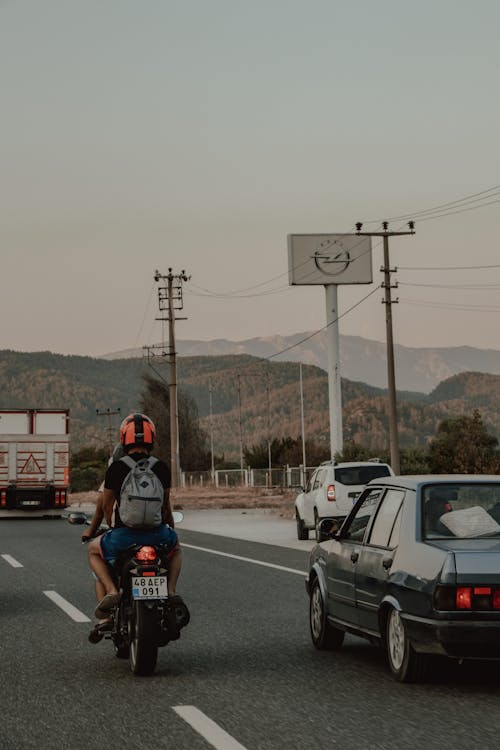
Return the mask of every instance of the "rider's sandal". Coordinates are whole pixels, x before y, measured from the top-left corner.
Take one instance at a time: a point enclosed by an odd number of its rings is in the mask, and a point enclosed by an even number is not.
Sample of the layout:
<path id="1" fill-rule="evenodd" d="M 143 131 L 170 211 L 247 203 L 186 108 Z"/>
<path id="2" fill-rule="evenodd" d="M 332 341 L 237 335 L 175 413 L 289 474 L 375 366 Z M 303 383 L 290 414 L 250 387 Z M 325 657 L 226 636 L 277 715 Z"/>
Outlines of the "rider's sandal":
<path id="1" fill-rule="evenodd" d="M 120 600 L 120 593 L 114 594 L 108 594 L 99 602 L 95 611 L 95 616 L 99 618 L 105 618 L 114 607 L 117 606 Z"/>
<path id="2" fill-rule="evenodd" d="M 111 631 L 114 623 L 109 619 L 102 622 L 97 623 L 94 627 L 90 632 L 88 638 L 89 642 L 95 644 L 101 641 L 105 633 Z"/>

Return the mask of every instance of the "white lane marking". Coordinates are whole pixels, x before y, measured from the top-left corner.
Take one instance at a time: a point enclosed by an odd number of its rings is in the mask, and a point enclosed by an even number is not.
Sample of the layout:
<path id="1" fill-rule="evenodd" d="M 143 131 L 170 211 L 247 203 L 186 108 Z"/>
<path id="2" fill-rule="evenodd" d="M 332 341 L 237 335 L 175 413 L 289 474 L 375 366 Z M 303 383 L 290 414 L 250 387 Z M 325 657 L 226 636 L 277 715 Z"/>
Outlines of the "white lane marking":
<path id="1" fill-rule="evenodd" d="M 42 592 L 67 614 L 71 618 L 76 622 L 90 622 L 89 618 L 60 595 L 56 591 L 51 590 Z"/>
<path id="2" fill-rule="evenodd" d="M 10 555 L 8 554 L 2 554 L 1 557 L 14 568 L 20 568 L 24 567 L 23 565 Z"/>
<path id="3" fill-rule="evenodd" d="M 200 551 L 234 559 L 283 571 L 299 575 L 305 578 L 306 576 L 306 571 L 294 569 L 275 564 L 257 560 L 220 551 L 188 544 L 182 541 L 181 547 L 191 548 Z"/>
<path id="4" fill-rule="evenodd" d="M 246 750 L 245 747 L 238 742 L 230 735 L 201 711 L 193 706 L 174 706 L 173 710 L 182 718 L 211 745 L 218 750 Z"/>

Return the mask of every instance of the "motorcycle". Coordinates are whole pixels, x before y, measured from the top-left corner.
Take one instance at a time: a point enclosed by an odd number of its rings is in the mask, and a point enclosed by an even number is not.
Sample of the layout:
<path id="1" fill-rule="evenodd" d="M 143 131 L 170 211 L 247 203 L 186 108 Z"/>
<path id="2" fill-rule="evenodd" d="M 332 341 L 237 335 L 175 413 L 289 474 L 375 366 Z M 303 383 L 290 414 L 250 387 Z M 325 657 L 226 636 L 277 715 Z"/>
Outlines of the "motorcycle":
<path id="1" fill-rule="evenodd" d="M 112 622 L 109 630 L 102 631 L 102 637 L 113 641 L 116 657 L 129 660 L 131 670 L 136 675 L 147 676 L 154 672 L 157 660 L 158 649 L 179 638 L 181 630 L 189 623 L 190 617 L 189 611 L 180 597 L 168 595 L 167 589 L 168 567 L 168 549 L 163 545 L 133 545 L 120 553 L 111 569 L 118 590 L 121 594 L 119 603 L 110 613 Z M 182 522 L 183 514 L 175 510 L 174 519 L 176 524 Z M 86 523 L 88 520 L 78 520 L 73 513 L 73 518 L 68 517 L 69 523 Z M 104 532 L 104 528 L 97 535 Z"/>

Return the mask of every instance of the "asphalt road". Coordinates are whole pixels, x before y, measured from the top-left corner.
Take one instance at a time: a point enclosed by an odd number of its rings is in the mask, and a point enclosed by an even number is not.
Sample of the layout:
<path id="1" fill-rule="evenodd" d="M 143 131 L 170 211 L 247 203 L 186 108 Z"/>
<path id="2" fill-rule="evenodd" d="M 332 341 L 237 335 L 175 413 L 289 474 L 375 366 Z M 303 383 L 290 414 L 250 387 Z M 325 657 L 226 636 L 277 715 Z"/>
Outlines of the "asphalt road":
<path id="1" fill-rule="evenodd" d="M 439 662 L 431 682 L 424 685 L 398 685 L 389 675 L 381 651 L 351 636 L 338 653 L 317 652 L 311 645 L 308 628 L 308 606 L 304 583 L 308 551 L 181 529 L 184 563 L 179 589 L 191 609 L 192 619 L 179 640 L 161 649 L 155 677 L 134 678 L 126 662 L 116 658 L 109 640 L 93 646 L 86 641 L 94 606 L 93 585 L 86 565 L 86 549 L 79 542 L 81 529 L 61 521 L 6 521 L 0 523 L 0 749 L 5 750 L 43 749 L 163 748 L 187 750 L 271 750 L 338 747 L 344 750 L 410 748 L 467 750 L 497 748 L 500 734 L 500 670 L 496 664 L 457 665 Z M 54 601 L 54 592 L 74 608 L 69 614 Z"/>

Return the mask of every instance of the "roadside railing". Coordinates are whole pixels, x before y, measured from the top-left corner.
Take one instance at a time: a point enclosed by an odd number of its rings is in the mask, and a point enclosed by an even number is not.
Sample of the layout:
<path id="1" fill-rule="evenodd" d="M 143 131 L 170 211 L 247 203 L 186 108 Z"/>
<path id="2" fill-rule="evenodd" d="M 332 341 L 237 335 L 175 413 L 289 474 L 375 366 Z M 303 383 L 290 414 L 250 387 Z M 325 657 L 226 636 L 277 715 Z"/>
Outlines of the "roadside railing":
<path id="1" fill-rule="evenodd" d="M 181 472 L 181 484 L 182 488 L 211 486 L 220 487 L 235 487 L 294 488 L 305 487 L 308 477 L 315 467 L 305 467 L 301 466 L 295 467 L 286 466 L 282 467 L 253 469 L 249 467 L 237 469 L 215 469 L 213 476 L 211 471 Z"/>

